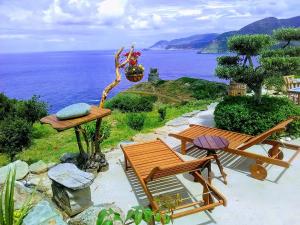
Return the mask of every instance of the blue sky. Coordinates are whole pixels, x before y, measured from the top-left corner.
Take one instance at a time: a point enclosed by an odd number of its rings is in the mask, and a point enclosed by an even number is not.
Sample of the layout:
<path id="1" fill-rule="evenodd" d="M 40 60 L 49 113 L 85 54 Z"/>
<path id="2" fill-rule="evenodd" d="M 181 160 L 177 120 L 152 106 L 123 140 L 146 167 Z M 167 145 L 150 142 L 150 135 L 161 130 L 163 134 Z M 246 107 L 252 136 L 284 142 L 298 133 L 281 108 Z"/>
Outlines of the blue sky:
<path id="1" fill-rule="evenodd" d="M 167 40 L 190 35 L 215 32 L 220 33 L 226 31 L 238 29 L 247 24 L 266 17 L 273 16 L 280 18 L 287 18 L 299 15 L 300 0 L 265 0 L 240 1 L 226 0 L 215 1 L 187 0 L 72 0 L 0 0 L 0 52 L 30 52 L 41 51 L 74 50 L 115 49 L 121 46 L 128 46 L 134 42 L 138 48 L 148 47 L 158 40 L 167 39 Z"/>

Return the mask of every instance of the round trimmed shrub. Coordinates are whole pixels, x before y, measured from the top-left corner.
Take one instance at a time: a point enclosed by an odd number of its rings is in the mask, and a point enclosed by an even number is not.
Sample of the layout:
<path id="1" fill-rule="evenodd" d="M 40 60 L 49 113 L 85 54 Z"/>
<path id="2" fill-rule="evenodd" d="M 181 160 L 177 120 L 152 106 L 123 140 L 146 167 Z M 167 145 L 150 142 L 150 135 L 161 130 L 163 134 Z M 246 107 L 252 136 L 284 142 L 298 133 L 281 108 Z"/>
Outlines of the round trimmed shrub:
<path id="1" fill-rule="evenodd" d="M 273 97 L 263 96 L 261 104 L 257 104 L 252 97 L 248 96 L 242 96 L 232 97 L 228 96 L 221 102 L 217 106 L 214 113 L 216 125 L 217 127 L 222 129 L 244 133 L 252 135 L 256 135 L 265 131 L 271 128 L 280 122 L 283 121 L 292 116 L 300 116 L 300 107 L 294 104 L 293 102 L 286 98 Z M 287 132 L 289 135 L 300 136 L 300 123 L 296 121 L 292 123 L 288 128 Z"/>
<path id="2" fill-rule="evenodd" d="M 117 109 L 123 112 L 148 112 L 152 111 L 154 102 L 158 99 L 154 96 L 141 96 L 141 95 L 125 93 L 126 94 L 119 94 L 109 100 L 105 103 L 105 107 L 114 110 L 112 109 Z"/>
<path id="3" fill-rule="evenodd" d="M 139 131 L 143 129 L 141 128 L 143 128 L 146 117 L 144 114 L 140 113 L 131 113 L 127 115 L 127 123 L 129 127 L 133 129 Z"/>

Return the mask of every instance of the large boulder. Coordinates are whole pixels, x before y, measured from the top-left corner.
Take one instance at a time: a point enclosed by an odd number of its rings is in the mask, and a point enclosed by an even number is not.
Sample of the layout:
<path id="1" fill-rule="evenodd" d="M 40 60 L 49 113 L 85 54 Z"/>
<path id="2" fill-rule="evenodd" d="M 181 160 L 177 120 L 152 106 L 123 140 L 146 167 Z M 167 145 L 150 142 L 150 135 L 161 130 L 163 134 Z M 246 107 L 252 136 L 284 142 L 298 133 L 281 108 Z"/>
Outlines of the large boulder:
<path id="1" fill-rule="evenodd" d="M 20 180 L 24 178 L 29 172 L 29 167 L 27 163 L 23 161 L 18 160 L 5 166 L 0 168 L 0 185 L 4 183 L 8 174 L 10 169 L 14 167 L 16 168 L 16 180 Z"/>
<path id="2" fill-rule="evenodd" d="M 41 160 L 37 162 L 30 165 L 29 168 L 30 172 L 34 174 L 39 174 L 47 172 L 48 168 L 48 165 L 43 161 Z"/>
<path id="3" fill-rule="evenodd" d="M 39 202 L 36 206 L 32 208 L 24 219 L 23 221 L 23 225 L 67 225 L 63 220 L 56 210 L 52 207 L 48 201 L 42 200 L 44 201 Z"/>
<path id="4" fill-rule="evenodd" d="M 68 223 L 70 225 L 95 225 L 97 220 L 97 217 L 99 213 L 102 209 L 107 209 L 111 208 L 115 211 L 121 214 L 121 217 L 124 218 L 124 214 L 120 208 L 119 208 L 114 204 L 102 204 L 98 205 L 92 206 L 87 209 L 81 213 L 70 219 Z M 114 225 L 120 225 L 123 223 L 114 223 Z"/>

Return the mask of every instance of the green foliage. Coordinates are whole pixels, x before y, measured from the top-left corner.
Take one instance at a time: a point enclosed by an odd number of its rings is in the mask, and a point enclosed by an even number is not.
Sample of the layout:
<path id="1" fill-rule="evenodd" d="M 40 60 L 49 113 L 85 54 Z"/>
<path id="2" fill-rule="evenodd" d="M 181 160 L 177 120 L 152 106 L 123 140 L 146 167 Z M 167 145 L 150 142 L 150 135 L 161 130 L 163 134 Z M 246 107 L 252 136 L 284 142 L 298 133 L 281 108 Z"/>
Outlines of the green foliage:
<path id="1" fill-rule="evenodd" d="M 240 58 L 237 56 L 221 56 L 217 58 L 218 65 L 229 66 L 237 65 L 240 61 Z"/>
<path id="2" fill-rule="evenodd" d="M 106 102 L 105 107 L 113 110 L 114 109 L 118 109 L 123 112 L 147 112 L 152 111 L 153 107 L 153 103 L 157 100 L 157 98 L 153 96 L 143 96 L 135 94 L 129 94 L 125 93 L 127 94 L 119 94 Z"/>
<path id="3" fill-rule="evenodd" d="M 102 121 L 102 122 L 99 133 L 100 133 L 100 143 L 101 143 L 109 137 L 111 133 L 111 125 L 107 122 L 109 121 Z M 84 127 L 87 136 L 90 141 L 93 141 L 95 137 L 94 137 L 96 129 L 96 122 L 92 122 L 85 124 Z"/>
<path id="4" fill-rule="evenodd" d="M 265 71 L 271 75 L 276 75 L 280 76 L 285 75 L 292 74 L 296 73 L 300 71 L 300 57 L 289 57 L 285 56 L 287 57 L 271 57 L 261 58 L 260 61 L 261 65 L 265 70 Z"/>
<path id="5" fill-rule="evenodd" d="M 131 128 L 138 131 L 142 130 L 146 118 L 145 114 L 141 113 L 129 113 L 127 116 L 127 125 Z"/>
<path id="6" fill-rule="evenodd" d="M 227 92 L 227 85 L 222 83 L 204 82 L 197 82 L 196 84 L 195 82 L 191 88 L 192 92 L 193 90 L 193 94 L 192 96 L 198 100 L 203 99 L 207 99 L 205 98 L 212 99 L 216 99 L 220 97 L 223 97 Z"/>
<path id="7" fill-rule="evenodd" d="M 29 122 L 33 123 L 37 121 L 41 118 L 47 115 L 47 105 L 45 102 L 41 101 L 39 96 L 35 96 L 35 94 L 31 99 L 22 101 L 19 101 L 19 102 L 17 106 L 17 115 L 22 118 L 23 118 Z"/>
<path id="8" fill-rule="evenodd" d="M 0 93 L 0 120 L 2 120 L 8 115 L 10 115 L 14 113 L 15 111 L 15 101 L 12 99 L 10 99 L 2 93 Z"/>
<path id="9" fill-rule="evenodd" d="M 258 34 L 254 35 L 236 35 L 230 38 L 229 39 L 227 44 L 230 51 L 236 52 L 240 55 L 248 55 L 253 56 L 257 55 L 265 48 L 271 46 L 272 42 L 272 38 L 268 35 Z"/>
<path id="10" fill-rule="evenodd" d="M 294 40 L 295 41 L 299 41 L 300 39 L 300 28 L 283 28 L 275 30 L 274 29 L 273 34 L 274 38 L 280 41 L 285 41 L 289 42 Z"/>
<path id="11" fill-rule="evenodd" d="M 226 97 L 223 101 L 218 104 L 214 113 L 215 117 L 216 126 L 222 129 L 244 133 L 254 135 L 261 133 L 271 128 L 275 125 L 282 121 L 283 121 L 292 116 L 300 116 L 300 108 L 294 104 L 290 100 L 286 98 L 280 98 L 263 96 L 262 100 L 262 104 L 257 105 L 253 98 L 246 96 L 242 97 Z M 287 130 L 288 134 L 297 136 L 299 135 L 300 123 L 294 123 L 288 131 Z"/>
<path id="12" fill-rule="evenodd" d="M 10 159 L 13 160 L 15 156 L 18 152 L 22 151 L 22 149 L 29 146 L 31 142 L 32 132 L 32 125 L 24 119 L 16 117 L 6 117 L 4 120 L 0 121 L 0 149 L 1 151 L 9 154 L 10 155 Z"/>
<path id="13" fill-rule="evenodd" d="M 261 57 L 265 58 L 266 57 L 299 57 L 300 55 L 300 48 L 298 47 L 286 47 L 288 48 L 269 49 L 262 52 Z"/>
<path id="14" fill-rule="evenodd" d="M 273 89 L 274 90 L 278 92 L 282 92 L 283 90 L 283 88 L 285 84 L 284 80 L 282 76 L 272 76 L 268 78 L 267 78 L 264 83 L 265 83 L 266 88 L 269 90 Z"/>
<path id="15" fill-rule="evenodd" d="M 12 167 L 9 172 L 6 179 L 4 186 L 0 194 L 0 224 L 3 225 L 21 225 L 24 218 L 27 214 L 31 208 L 31 199 L 33 195 L 33 194 L 29 197 L 21 208 L 22 209 L 16 210 L 14 208 L 14 191 L 15 185 L 16 169 Z"/>
<path id="16" fill-rule="evenodd" d="M 169 214 L 161 214 L 158 212 L 153 212 L 150 208 L 146 208 L 138 206 L 139 207 L 134 207 L 128 211 L 125 220 L 122 219 L 120 214 L 112 209 L 104 209 L 99 212 L 96 225 L 113 225 L 114 223 L 115 222 L 120 221 L 122 225 L 126 225 L 133 224 L 138 225 L 142 223 L 142 221 L 146 222 L 148 224 L 155 222 L 159 222 L 163 221 L 163 224 L 168 224 L 171 222 L 171 218 Z"/>
<path id="17" fill-rule="evenodd" d="M 166 117 L 167 111 L 167 110 L 166 106 L 162 106 L 158 108 L 159 119 L 162 121 L 164 121 Z"/>

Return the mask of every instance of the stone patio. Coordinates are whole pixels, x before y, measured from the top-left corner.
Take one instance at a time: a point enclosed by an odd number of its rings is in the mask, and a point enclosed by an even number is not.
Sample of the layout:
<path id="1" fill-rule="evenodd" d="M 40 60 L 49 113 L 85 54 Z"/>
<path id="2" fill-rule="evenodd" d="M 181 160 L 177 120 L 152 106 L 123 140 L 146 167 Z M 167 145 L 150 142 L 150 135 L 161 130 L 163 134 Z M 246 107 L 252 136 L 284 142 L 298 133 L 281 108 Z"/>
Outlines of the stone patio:
<path id="1" fill-rule="evenodd" d="M 213 180 L 213 184 L 227 199 L 228 203 L 227 207 L 219 206 L 212 213 L 206 212 L 202 212 L 174 220 L 174 225 L 202 225 L 206 224 L 235 225 L 295 225 L 299 224 L 300 218 L 299 210 L 300 206 L 300 161 L 299 156 L 294 160 L 291 167 L 287 169 L 276 166 L 267 166 L 268 176 L 264 181 L 256 180 L 249 175 L 248 168 L 252 161 L 248 159 L 222 152 L 220 152 L 220 158 L 225 170 L 228 175 L 228 185 L 224 185 L 220 177 L 217 167 L 213 163 L 213 170 L 216 176 Z M 124 161 L 122 151 L 118 148 L 106 154 L 110 166 L 109 171 L 99 174 L 91 186 L 93 204 L 114 203 L 126 213 L 132 206 L 141 205 L 148 205 L 147 199 L 132 170 L 124 172 Z M 134 138 L 134 142 L 153 139 L 159 137 L 166 141 L 169 146 L 178 151 L 179 143 L 176 139 L 167 136 L 168 133 L 185 129 L 189 125 L 177 122 L 181 120 L 188 119 L 189 123 L 193 123 L 204 124 L 208 126 L 213 126 L 213 114 L 214 104 L 206 111 L 198 112 L 190 117 L 180 117 L 180 120 L 176 119 L 176 126 L 171 123 L 153 133 L 144 135 L 139 135 Z M 178 175 L 178 176 L 166 179 L 163 185 L 155 184 L 154 187 L 156 193 L 177 193 L 185 193 L 185 196 L 195 196 L 197 199 L 202 191 L 201 185 L 193 182 L 189 175 Z M 195 157 L 201 157 L 201 153 L 193 148 L 184 158 L 189 161 Z M 264 153 L 264 149 L 260 146 L 254 146 L 251 151 Z M 295 151 L 284 151 L 285 159 L 290 158 Z M 300 144 L 300 138 L 290 142 Z"/>

